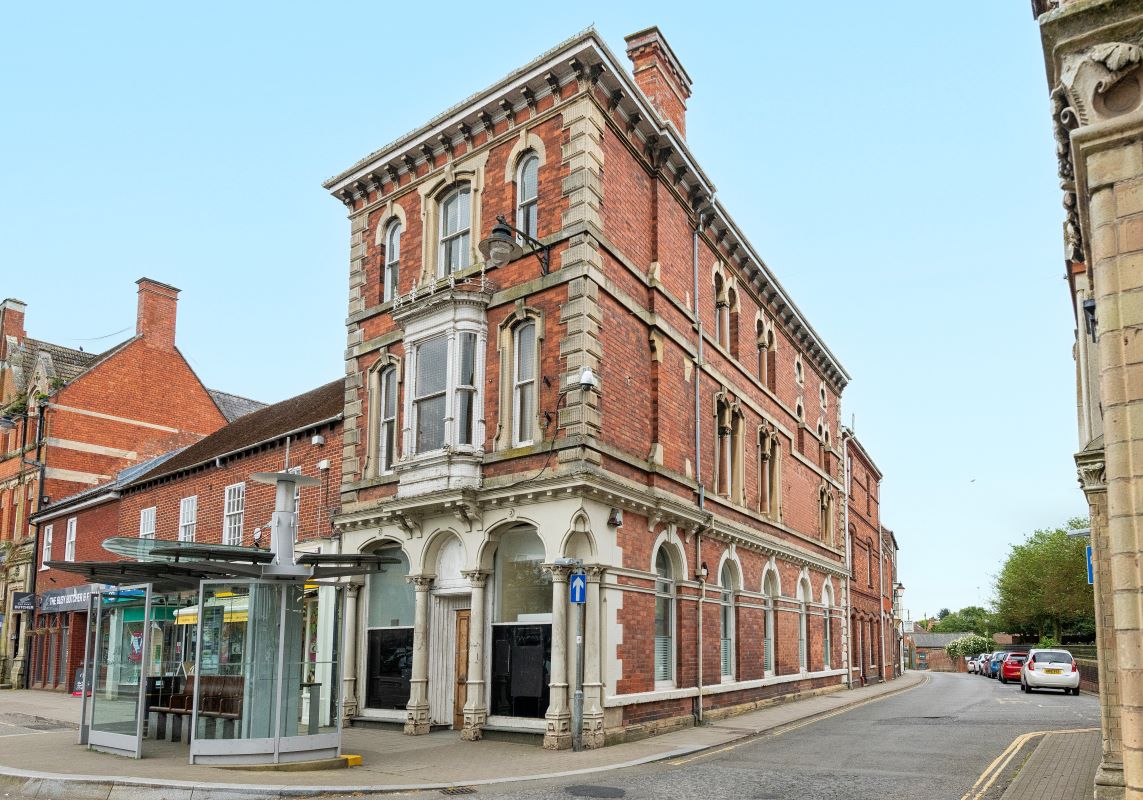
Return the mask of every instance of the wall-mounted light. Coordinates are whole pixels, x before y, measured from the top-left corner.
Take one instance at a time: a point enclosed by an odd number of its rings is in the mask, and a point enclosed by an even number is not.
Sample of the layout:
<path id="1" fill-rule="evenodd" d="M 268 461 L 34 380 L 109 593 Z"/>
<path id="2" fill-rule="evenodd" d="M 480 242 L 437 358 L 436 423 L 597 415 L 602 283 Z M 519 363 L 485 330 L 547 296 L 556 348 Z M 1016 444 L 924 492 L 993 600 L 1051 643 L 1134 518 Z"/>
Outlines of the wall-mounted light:
<path id="1" fill-rule="evenodd" d="M 612 527 L 620 527 L 623 523 L 623 514 L 622 509 L 615 508 L 611 508 L 607 522 L 608 525 Z"/>
<path id="2" fill-rule="evenodd" d="M 544 244 L 527 233 L 509 224 L 503 215 L 498 215 L 496 224 L 488 237 L 479 243 L 478 249 L 489 265 L 493 267 L 500 267 L 520 257 L 525 252 L 516 239 L 517 235 L 535 248 L 534 252 L 540 262 L 542 275 L 549 275 L 551 246 Z"/>

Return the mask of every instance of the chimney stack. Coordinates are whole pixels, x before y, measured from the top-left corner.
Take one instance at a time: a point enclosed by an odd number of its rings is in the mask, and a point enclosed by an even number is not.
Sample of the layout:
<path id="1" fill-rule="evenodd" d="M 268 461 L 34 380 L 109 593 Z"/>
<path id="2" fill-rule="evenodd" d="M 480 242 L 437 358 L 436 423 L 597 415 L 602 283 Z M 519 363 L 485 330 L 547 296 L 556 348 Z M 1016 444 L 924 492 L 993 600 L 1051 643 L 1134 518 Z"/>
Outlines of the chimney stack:
<path id="1" fill-rule="evenodd" d="M 147 343 L 156 348 L 166 350 L 173 350 L 175 346 L 176 312 L 179 289 L 148 278 L 141 278 L 136 282 L 138 286 L 138 302 L 136 335 L 142 335 Z"/>
<path id="2" fill-rule="evenodd" d="M 685 120 L 686 102 L 691 94 L 691 80 L 656 25 L 625 37 L 627 54 L 632 63 L 633 74 L 637 85 L 660 115 L 674 125 L 680 135 L 685 139 Z"/>
<path id="3" fill-rule="evenodd" d="M 23 301 L 13 298 L 9 298 L 0 303 L 0 359 L 7 358 L 7 340 L 12 337 L 18 343 L 22 341 L 26 335 L 24 324 L 26 305 Z"/>

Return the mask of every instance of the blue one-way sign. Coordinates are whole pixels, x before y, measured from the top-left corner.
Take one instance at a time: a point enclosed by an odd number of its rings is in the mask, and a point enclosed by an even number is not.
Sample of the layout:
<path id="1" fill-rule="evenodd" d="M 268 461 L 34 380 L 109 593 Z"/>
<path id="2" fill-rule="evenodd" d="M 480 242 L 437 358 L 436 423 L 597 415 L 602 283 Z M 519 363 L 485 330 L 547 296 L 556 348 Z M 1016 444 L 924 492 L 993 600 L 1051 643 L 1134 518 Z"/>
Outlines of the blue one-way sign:
<path id="1" fill-rule="evenodd" d="M 1093 575 L 1092 552 L 1092 548 L 1089 544 L 1086 548 L 1087 574 L 1087 580 L 1088 584 L 1094 584 Z"/>
<path id="2" fill-rule="evenodd" d="M 586 604 L 586 577 L 584 573 L 575 573 L 571 575 L 569 583 L 569 598 L 571 603 L 576 604 Z"/>

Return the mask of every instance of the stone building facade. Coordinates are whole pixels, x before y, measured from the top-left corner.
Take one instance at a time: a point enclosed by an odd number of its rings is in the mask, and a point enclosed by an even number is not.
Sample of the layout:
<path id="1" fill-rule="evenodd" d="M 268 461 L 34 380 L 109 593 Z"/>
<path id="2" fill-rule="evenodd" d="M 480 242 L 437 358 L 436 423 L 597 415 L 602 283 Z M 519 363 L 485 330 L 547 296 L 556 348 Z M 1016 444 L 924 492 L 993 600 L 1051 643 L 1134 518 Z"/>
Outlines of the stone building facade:
<path id="1" fill-rule="evenodd" d="M 444 726 L 475 740 L 489 729 L 536 733 L 552 749 L 571 745 L 576 612 L 567 602 L 574 561 L 583 563 L 585 579 L 582 741 L 589 747 L 728 714 L 791 695 L 840 689 L 850 681 L 846 547 L 839 402 L 849 377 L 722 205 L 685 141 L 685 114 L 692 81 L 657 27 L 627 37 L 630 74 L 592 28 L 581 33 L 325 183 L 350 212 L 350 259 L 341 509 L 336 524 L 346 551 L 383 552 L 402 564 L 361 584 L 346 621 L 357 633 L 357 658 L 347 666 L 347 712 L 359 723 L 401 723 L 411 735 Z M 492 234 L 498 217 L 527 234 L 512 242 Z"/>
<path id="2" fill-rule="evenodd" d="M 11 298 L 0 304 L 0 417 L 5 423 L 0 429 L 0 610 L 0 683 L 22 684 L 22 664 L 30 612 L 11 613 L 15 596 L 37 590 L 36 567 L 45 550 L 61 554 L 65 539 L 40 540 L 29 517 L 54 501 L 111 481 L 122 470 L 179 447 L 186 446 L 226 424 L 227 420 L 260 404 L 206 389 L 175 345 L 178 289 L 144 277 L 138 283 L 136 335 L 103 353 L 94 354 L 28 337 L 24 327 L 26 304 Z"/>
<path id="3" fill-rule="evenodd" d="M 1097 798 L 1143 798 L 1143 580 L 1140 553 L 1143 548 L 1143 508 L 1138 499 L 1143 486 L 1143 336 L 1143 140 L 1143 3 L 1136 0 L 1033 0 L 1044 50 L 1065 215 L 1063 231 L 1064 273 L 1068 280 L 1074 312 L 1079 451 L 1075 455 L 1081 485 L 1090 506 L 1103 747 L 1094 790 Z"/>

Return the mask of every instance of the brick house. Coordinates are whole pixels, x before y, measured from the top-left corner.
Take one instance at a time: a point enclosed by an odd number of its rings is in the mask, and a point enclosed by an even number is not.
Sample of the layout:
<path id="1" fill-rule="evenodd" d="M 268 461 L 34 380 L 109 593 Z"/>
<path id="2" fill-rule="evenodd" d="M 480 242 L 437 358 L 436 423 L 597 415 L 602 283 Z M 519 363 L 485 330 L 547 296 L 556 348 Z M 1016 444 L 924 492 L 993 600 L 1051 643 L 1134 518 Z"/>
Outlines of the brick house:
<path id="1" fill-rule="evenodd" d="M 56 559 L 81 562 L 117 560 L 101 546 L 110 537 L 137 537 L 214 544 L 268 546 L 269 522 L 274 507 L 274 487 L 249 480 L 252 473 L 291 470 L 322 480 L 321 486 L 298 490 L 298 538 L 314 551 L 329 546 L 332 515 L 339 501 L 341 418 L 343 410 L 344 383 L 339 380 L 285 401 L 252 411 L 190 446 L 156 458 L 122 473 L 117 480 L 53 504 L 33 518 L 47 537 L 49 531 L 71 543 Z M 87 599 L 92 588 L 81 575 L 42 566 L 39 574 L 40 602 L 31 648 L 30 686 L 68 691 L 83 660 Z"/>
<path id="2" fill-rule="evenodd" d="M 175 344 L 178 289 L 147 278 L 139 279 L 136 335 L 102 353 L 93 354 L 28 337 L 24 324 L 26 305 L 11 298 L 0 303 L 0 559 L 0 613 L 0 681 L 20 684 L 27 613 L 11 613 L 16 593 L 36 592 L 36 562 L 65 546 L 62 538 L 39 541 L 28 518 L 47 504 L 114 480 L 118 473 L 160 454 L 189 445 L 226 424 L 230 419 L 262 404 L 205 388 Z"/>
<path id="3" fill-rule="evenodd" d="M 840 689 L 849 683 L 848 601 L 840 399 L 849 377 L 719 200 L 684 139 L 691 80 L 657 27 L 627 37 L 630 72 L 590 28 L 351 167 L 324 185 L 350 212 L 350 275 L 340 530 L 346 551 L 384 552 L 404 565 L 368 579 L 346 623 L 357 628 L 357 659 L 347 665 L 347 712 L 359 722 L 400 722 L 411 735 L 448 725 L 474 740 L 488 728 L 543 735 L 546 747 L 567 748 L 572 740 L 569 683 L 574 678 L 568 557 L 586 564 L 584 743 L 589 747 L 716 717 L 791 695 Z M 874 513 L 872 558 L 881 558 Z M 496 228 L 500 214 L 515 230 Z"/>

